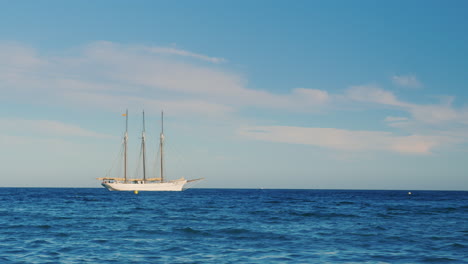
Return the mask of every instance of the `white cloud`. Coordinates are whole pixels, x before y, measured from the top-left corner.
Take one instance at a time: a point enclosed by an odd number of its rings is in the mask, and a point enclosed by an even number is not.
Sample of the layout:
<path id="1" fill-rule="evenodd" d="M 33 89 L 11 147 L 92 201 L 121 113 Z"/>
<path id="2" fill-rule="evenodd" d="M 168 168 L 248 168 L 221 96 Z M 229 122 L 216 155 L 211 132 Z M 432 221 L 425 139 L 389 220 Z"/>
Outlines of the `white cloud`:
<path id="1" fill-rule="evenodd" d="M 404 121 L 408 121 L 408 118 L 406 117 L 397 117 L 389 116 L 385 118 L 385 121 L 388 122 L 395 122 Z"/>
<path id="2" fill-rule="evenodd" d="M 126 99 L 135 101 L 147 100 L 166 105 L 178 106 L 179 110 L 185 109 L 187 113 L 206 112 L 210 108 L 219 114 L 223 111 L 229 113 L 242 107 L 249 106 L 272 109 L 282 109 L 300 111 L 315 111 L 318 105 L 326 104 L 329 97 L 326 91 L 302 88 L 294 89 L 288 94 L 275 94 L 265 91 L 246 88 L 247 81 L 241 75 L 212 66 L 204 66 L 194 63 L 182 62 L 166 57 L 161 57 L 160 54 L 173 54 L 192 57 L 213 62 L 220 62 L 220 59 L 173 48 L 159 47 L 129 46 L 108 42 L 96 42 L 85 46 L 78 54 L 63 56 L 40 56 L 34 50 L 17 45 L 4 45 L 0 47 L 0 68 L 0 89 L 7 98 L 17 100 L 29 100 L 48 104 L 71 103 L 90 106 L 87 99 L 97 97 L 102 99 L 98 106 L 116 107 L 116 105 L 104 102 Z"/>
<path id="3" fill-rule="evenodd" d="M 178 49 L 171 47 L 151 47 L 146 49 L 152 53 L 166 54 L 170 54 L 189 57 L 190 57 L 214 63 L 217 63 L 226 62 L 225 58 L 211 57 L 206 55 L 194 53 L 189 51 Z"/>
<path id="4" fill-rule="evenodd" d="M 243 136 L 251 139 L 275 142 L 289 143 L 310 145 L 340 150 L 353 151 L 378 150 L 412 154 L 430 154 L 432 149 L 439 145 L 451 141 L 447 137 L 437 136 L 412 135 L 408 136 L 398 136 L 389 132 L 377 131 L 358 131 L 330 128 L 311 128 L 283 126 L 254 126 L 250 127 L 244 127 L 237 132 Z"/>
<path id="5" fill-rule="evenodd" d="M 298 97 L 297 99 L 302 99 L 306 103 L 312 104 L 319 105 L 327 103 L 330 99 L 330 97 L 327 91 L 315 89 L 297 88 L 293 90 L 293 96 Z"/>
<path id="6" fill-rule="evenodd" d="M 361 86 L 353 86 L 349 88 L 346 92 L 346 96 L 352 100 L 362 102 L 366 102 L 375 103 L 393 106 L 398 106 L 402 107 L 406 106 L 406 104 L 398 100 L 395 95 L 391 92 L 382 89 L 375 85 L 363 85 Z"/>
<path id="7" fill-rule="evenodd" d="M 82 128 L 78 126 L 61 122 L 50 120 L 35 120 L 17 119 L 13 119 L 1 118 L 0 122 L 2 125 L 2 133 L 16 134 L 27 134 L 51 136 L 56 137 L 56 136 L 65 137 L 83 137 L 106 138 L 111 138 L 111 135 L 103 134 L 88 130 Z"/>
<path id="8" fill-rule="evenodd" d="M 246 87 L 247 80 L 241 75 L 234 72 L 221 69 L 215 65 L 210 66 L 199 65 L 195 62 L 182 62 L 160 54 L 172 54 L 216 62 L 223 61 L 220 59 L 173 48 L 123 45 L 110 42 L 96 42 L 87 45 L 71 55 L 49 56 L 42 56 L 32 49 L 13 46 L 0 50 L 0 56 L 8 56 L 9 60 L 0 61 L 0 89 L 7 98 L 15 100 L 29 100 L 36 103 L 68 105 L 70 103 L 102 108 L 107 106 L 108 110 L 119 111 L 122 106 L 139 102 L 150 102 L 160 104 L 159 108 L 169 105 L 186 114 L 212 111 L 217 115 L 225 113 L 229 114 L 243 107 L 253 107 L 307 112 L 314 111 L 329 102 L 330 97 L 326 91 L 314 89 L 298 88 L 293 90 L 288 94 L 276 94 L 261 90 L 250 89 Z M 12 50 L 18 51 L 12 56 L 6 54 Z M 21 71 L 13 70 L 15 64 Z M 101 99 L 98 103 L 96 97 Z M 121 104 L 111 103 L 117 101 Z"/>
<path id="9" fill-rule="evenodd" d="M 432 124 L 437 124 L 449 122 L 466 122 L 466 119 L 461 112 L 454 109 L 450 106 L 438 105 L 411 105 L 408 109 L 412 115 L 414 119 L 425 123 Z"/>
<path id="10" fill-rule="evenodd" d="M 217 64 L 227 60 L 171 47 L 125 45 L 109 42 L 95 42 L 79 48 L 53 56 L 45 56 L 31 48 L 12 43 L 0 45 L 0 84 L 1 100 L 13 102 L 94 108 L 117 112 L 125 108 L 136 109 L 144 109 L 149 112 L 159 112 L 162 108 L 176 115 L 186 115 L 195 114 L 208 117 L 230 115 L 244 108 L 272 109 L 306 113 L 338 108 L 338 104 L 344 102 L 357 103 L 368 111 L 381 107 L 394 109 L 408 113 L 409 117 L 405 119 L 401 117 L 389 117 L 385 119 L 389 126 L 401 129 L 426 125 L 440 128 L 449 124 L 468 124 L 468 109 L 457 109 L 452 105 L 453 97 L 448 97 L 435 104 L 418 104 L 401 100 L 392 92 L 375 85 L 350 86 L 343 94 L 330 94 L 324 90 L 299 87 L 282 94 L 273 93 L 265 90 L 250 89 L 246 78 L 241 74 L 222 68 Z M 312 128 L 307 131 L 314 134 L 325 141 L 316 142 L 300 133 L 296 140 L 305 144 L 324 146 L 339 149 L 382 149 L 400 152 L 427 153 L 434 147 L 448 142 L 433 134 L 409 132 L 410 136 L 403 137 L 383 132 L 341 130 L 330 128 Z M 92 132 L 61 124 L 48 123 L 48 128 L 76 135 L 93 136 Z M 412 75 L 408 76 L 393 76 L 393 80 L 407 86 L 423 85 Z M 40 125 L 29 123 L 21 126 L 32 126 L 38 131 Z M 188 57 L 196 60 L 178 60 L 177 56 Z M 364 142 L 366 137 L 373 140 L 373 145 Z M 199 63 L 207 60 L 213 64 Z M 327 132 L 332 138 L 328 141 Z M 259 138 L 264 139 L 266 134 Z"/>
<path id="11" fill-rule="evenodd" d="M 422 83 L 418 80 L 416 76 L 412 75 L 393 75 L 392 78 L 393 83 L 399 86 L 413 88 L 418 88 L 422 87 Z"/>
<path id="12" fill-rule="evenodd" d="M 5 71 L 7 67 L 11 70 L 15 70 L 35 67 L 39 66 L 44 62 L 39 59 L 37 54 L 35 50 L 29 47 L 24 46 L 17 43 L 0 43 L 0 59 L 1 63 L 0 66 Z"/>
<path id="13" fill-rule="evenodd" d="M 468 124 L 468 109 L 455 109 L 452 105 L 454 98 L 452 97 L 440 97 L 441 101 L 439 104 L 418 104 L 401 101 L 391 92 L 374 85 L 367 85 L 362 86 L 354 86 L 349 88 L 346 92 L 346 97 L 352 101 L 379 104 L 396 108 L 410 113 L 414 121 L 420 122 L 421 124 L 436 125 L 440 125 L 449 123 Z"/>

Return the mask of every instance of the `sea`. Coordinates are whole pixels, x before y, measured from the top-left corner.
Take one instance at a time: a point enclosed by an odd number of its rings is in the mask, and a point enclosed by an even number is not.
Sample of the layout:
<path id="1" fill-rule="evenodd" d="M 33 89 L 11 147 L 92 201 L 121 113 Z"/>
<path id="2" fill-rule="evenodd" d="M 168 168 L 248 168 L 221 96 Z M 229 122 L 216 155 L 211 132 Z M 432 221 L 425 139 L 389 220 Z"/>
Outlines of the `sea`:
<path id="1" fill-rule="evenodd" d="M 468 263 L 468 191 L 410 191 L 347 190 L 284 190 L 262 189 L 192 189 L 182 192 L 111 192 L 103 188 L 0 188 L 0 263 Z"/>

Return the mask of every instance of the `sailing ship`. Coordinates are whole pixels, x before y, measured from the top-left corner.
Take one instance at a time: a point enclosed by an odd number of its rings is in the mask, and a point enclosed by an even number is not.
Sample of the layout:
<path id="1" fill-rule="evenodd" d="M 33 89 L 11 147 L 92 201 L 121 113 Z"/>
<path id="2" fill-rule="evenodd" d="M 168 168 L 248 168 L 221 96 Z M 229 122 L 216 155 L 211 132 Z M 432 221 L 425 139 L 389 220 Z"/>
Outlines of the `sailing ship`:
<path id="1" fill-rule="evenodd" d="M 161 111 L 161 129 L 159 146 L 160 158 L 159 160 L 160 164 L 160 178 L 146 178 L 146 147 L 145 143 L 146 139 L 144 112 L 143 113 L 143 125 L 141 141 L 142 161 L 143 177 L 138 179 L 128 179 L 127 168 L 128 118 L 128 109 L 124 115 L 126 116 L 126 129 L 123 140 L 124 177 L 122 178 L 107 177 L 97 178 L 103 182 L 101 184 L 110 191 L 133 191 L 136 193 L 139 191 L 182 191 L 187 189 L 190 187 L 191 183 L 202 180 L 203 178 L 189 180 L 182 178 L 175 180 L 166 180 L 164 173 L 164 113 Z"/>

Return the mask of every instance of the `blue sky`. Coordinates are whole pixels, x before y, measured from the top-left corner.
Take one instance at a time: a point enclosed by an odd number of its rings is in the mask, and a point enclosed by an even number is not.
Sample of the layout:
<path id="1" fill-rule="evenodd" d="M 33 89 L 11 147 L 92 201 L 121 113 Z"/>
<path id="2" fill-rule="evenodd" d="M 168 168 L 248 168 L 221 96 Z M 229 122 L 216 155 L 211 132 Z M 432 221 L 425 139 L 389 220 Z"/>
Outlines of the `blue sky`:
<path id="1" fill-rule="evenodd" d="M 2 186 L 99 187 L 96 177 L 104 176 L 118 153 L 124 128 L 123 112 L 128 108 L 130 121 L 130 175 L 136 172 L 142 109 L 146 110 L 149 153 L 153 165 L 159 129 L 159 113 L 163 108 L 166 114 L 167 158 L 167 175 L 171 177 L 208 178 L 198 187 L 247 188 L 311 188 L 467 190 L 468 138 L 468 43 L 467 1 L 136 1 L 0 1 L 0 149 Z"/>

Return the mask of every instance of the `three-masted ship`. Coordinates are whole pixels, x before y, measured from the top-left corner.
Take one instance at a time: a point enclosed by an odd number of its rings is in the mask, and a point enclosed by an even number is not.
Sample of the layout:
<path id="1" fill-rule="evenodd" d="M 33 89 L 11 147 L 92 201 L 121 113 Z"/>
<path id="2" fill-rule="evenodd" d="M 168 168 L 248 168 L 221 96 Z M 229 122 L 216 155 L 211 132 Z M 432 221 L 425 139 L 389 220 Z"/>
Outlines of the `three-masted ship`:
<path id="1" fill-rule="evenodd" d="M 123 147 L 124 173 L 123 178 L 105 177 L 97 179 L 102 181 L 101 185 L 111 191 L 182 191 L 189 188 L 189 183 L 195 182 L 204 179 L 202 178 L 190 180 L 183 178 L 175 180 L 166 180 L 164 173 L 164 116 L 162 111 L 161 113 L 161 129 L 159 146 L 160 158 L 159 160 L 160 164 L 160 178 L 146 178 L 146 137 L 144 111 L 143 114 L 143 125 L 141 141 L 142 161 L 142 178 L 134 179 L 128 178 L 127 169 L 128 127 L 128 109 L 125 114 L 126 118 L 126 129 L 123 140 Z"/>

